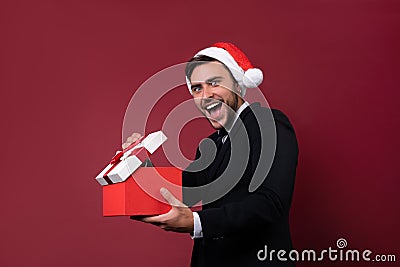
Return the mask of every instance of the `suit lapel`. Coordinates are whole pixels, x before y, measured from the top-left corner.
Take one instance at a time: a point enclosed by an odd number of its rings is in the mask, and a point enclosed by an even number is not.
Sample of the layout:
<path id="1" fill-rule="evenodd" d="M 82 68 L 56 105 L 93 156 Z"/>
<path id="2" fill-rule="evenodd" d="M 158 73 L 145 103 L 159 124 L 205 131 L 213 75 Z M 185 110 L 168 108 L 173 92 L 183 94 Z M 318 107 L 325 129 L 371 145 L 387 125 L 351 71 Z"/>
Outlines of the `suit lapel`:
<path id="1" fill-rule="evenodd" d="M 229 136 L 226 140 L 218 154 L 217 154 L 215 159 L 209 168 L 210 169 L 206 172 L 208 173 L 209 181 L 212 181 L 220 175 L 225 169 L 228 164 L 230 156 L 231 148 L 231 143 L 230 139 L 235 137 L 240 129 L 244 127 L 244 123 L 239 123 L 236 121 L 231 130 Z M 250 105 L 243 110 L 239 116 L 240 119 L 244 122 L 245 117 L 248 115 L 251 110 Z"/>
<path id="2" fill-rule="evenodd" d="M 219 152 L 216 156 L 213 162 L 210 166 L 207 172 L 209 177 L 209 180 L 214 180 L 214 177 L 216 173 L 220 168 L 223 162 L 227 155 L 229 155 L 230 149 L 230 140 L 228 137 L 227 139 L 223 145 L 222 146 Z"/>

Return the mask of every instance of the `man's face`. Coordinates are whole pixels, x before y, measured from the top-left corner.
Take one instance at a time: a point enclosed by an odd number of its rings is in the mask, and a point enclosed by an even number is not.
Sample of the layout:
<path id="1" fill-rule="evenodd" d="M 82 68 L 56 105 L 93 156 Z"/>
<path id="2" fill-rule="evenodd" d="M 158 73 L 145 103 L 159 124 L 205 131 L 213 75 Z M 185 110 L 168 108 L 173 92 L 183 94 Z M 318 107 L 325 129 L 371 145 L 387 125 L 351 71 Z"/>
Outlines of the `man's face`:
<path id="1" fill-rule="evenodd" d="M 239 87 L 233 79 L 227 69 L 219 62 L 208 62 L 198 66 L 193 70 L 191 78 L 191 86 L 196 106 L 208 119 L 212 126 L 216 129 L 220 129 L 223 127 L 230 127 L 233 122 L 236 111 L 243 101 L 235 92 L 238 92 Z"/>

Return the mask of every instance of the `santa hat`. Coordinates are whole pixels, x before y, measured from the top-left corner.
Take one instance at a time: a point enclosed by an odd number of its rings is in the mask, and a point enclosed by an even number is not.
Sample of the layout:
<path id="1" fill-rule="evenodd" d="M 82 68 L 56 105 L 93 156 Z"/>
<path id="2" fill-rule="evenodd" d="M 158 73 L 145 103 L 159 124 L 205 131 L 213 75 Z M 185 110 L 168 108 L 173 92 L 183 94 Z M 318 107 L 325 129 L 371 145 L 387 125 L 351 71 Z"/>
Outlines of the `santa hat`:
<path id="1" fill-rule="evenodd" d="M 238 83 L 241 88 L 241 95 L 244 96 L 247 88 L 256 88 L 262 83 L 263 79 L 263 74 L 261 70 L 253 67 L 253 66 L 247 57 L 239 48 L 234 45 L 230 43 L 222 42 L 218 42 L 209 47 L 202 50 L 197 53 L 194 58 L 202 55 L 210 57 L 215 59 L 219 61 L 225 65 L 230 71 L 235 79 Z M 187 86 L 188 86 L 190 93 L 192 93 L 189 77 L 186 77 Z"/>

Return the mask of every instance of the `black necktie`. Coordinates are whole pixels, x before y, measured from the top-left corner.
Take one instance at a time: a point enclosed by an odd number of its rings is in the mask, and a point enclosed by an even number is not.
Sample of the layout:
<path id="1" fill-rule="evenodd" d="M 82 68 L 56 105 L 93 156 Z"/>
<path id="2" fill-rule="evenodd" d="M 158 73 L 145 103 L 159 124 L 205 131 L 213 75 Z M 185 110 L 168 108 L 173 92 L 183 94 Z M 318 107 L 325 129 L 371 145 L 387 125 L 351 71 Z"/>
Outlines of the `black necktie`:
<path id="1" fill-rule="evenodd" d="M 223 128 L 218 131 L 218 136 L 216 141 L 217 151 L 217 155 L 218 153 L 222 147 L 223 143 L 223 138 L 227 135 L 227 131 Z"/>
<path id="2" fill-rule="evenodd" d="M 218 166 L 216 163 L 216 159 L 224 143 L 223 142 L 223 138 L 227 135 L 227 131 L 223 128 L 218 131 L 218 135 L 216 141 L 215 140 L 216 144 L 217 150 L 214 160 L 208 168 L 207 172 L 210 178 L 212 176 L 218 167 Z"/>

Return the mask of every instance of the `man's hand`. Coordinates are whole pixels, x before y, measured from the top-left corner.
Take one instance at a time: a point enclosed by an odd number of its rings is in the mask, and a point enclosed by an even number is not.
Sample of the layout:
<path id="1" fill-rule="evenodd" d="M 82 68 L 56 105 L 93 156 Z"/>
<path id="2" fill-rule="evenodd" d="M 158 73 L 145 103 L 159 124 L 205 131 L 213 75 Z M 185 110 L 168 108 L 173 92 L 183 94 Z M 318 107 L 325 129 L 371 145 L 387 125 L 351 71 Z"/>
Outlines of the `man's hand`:
<path id="1" fill-rule="evenodd" d="M 122 144 L 122 148 L 124 149 L 130 145 L 131 144 L 138 140 L 138 139 L 142 137 L 142 135 L 138 133 L 134 133 L 129 137 L 128 137 L 126 141 Z"/>
<path id="2" fill-rule="evenodd" d="M 140 218 L 139 220 L 144 222 L 153 224 L 167 231 L 171 231 L 183 233 L 193 233 L 194 224 L 193 213 L 190 208 L 189 208 L 177 199 L 165 188 L 161 188 L 160 192 L 165 199 L 172 206 L 170 211 L 167 213 L 155 216 L 150 217 Z"/>

